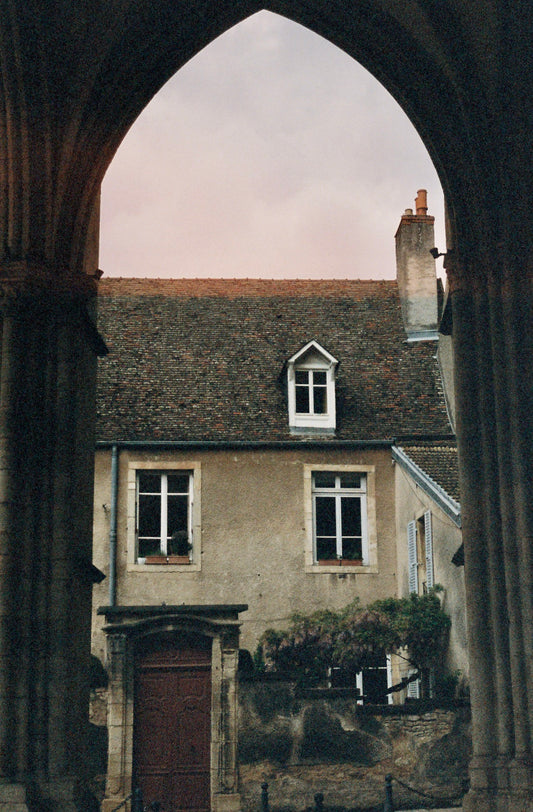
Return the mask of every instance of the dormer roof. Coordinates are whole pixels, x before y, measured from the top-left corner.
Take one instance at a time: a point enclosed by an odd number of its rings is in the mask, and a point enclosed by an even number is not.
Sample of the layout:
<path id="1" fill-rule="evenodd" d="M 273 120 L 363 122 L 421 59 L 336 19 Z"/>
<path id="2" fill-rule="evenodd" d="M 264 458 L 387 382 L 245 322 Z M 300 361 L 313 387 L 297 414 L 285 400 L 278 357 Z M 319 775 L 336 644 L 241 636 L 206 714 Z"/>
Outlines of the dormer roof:
<path id="1" fill-rule="evenodd" d="M 315 363 L 321 360 L 326 362 L 328 366 L 337 366 L 338 360 L 333 356 L 315 340 L 312 340 L 307 343 L 290 358 L 288 359 L 287 363 L 295 365 L 305 363 Z"/>

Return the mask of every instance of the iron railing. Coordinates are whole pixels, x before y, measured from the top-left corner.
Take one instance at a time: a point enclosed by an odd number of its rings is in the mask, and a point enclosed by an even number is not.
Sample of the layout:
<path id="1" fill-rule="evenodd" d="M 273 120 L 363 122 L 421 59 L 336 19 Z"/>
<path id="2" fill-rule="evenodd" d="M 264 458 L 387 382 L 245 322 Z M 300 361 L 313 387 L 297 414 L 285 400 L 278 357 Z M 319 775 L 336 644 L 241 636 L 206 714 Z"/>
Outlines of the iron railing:
<path id="1" fill-rule="evenodd" d="M 427 799 L 433 803 L 443 804 L 446 806 L 453 806 L 461 800 L 462 796 L 457 796 L 444 798 L 431 795 L 415 788 L 403 782 L 391 774 L 387 774 L 385 778 L 384 795 L 383 812 L 395 812 L 392 784 L 393 780 L 400 786 L 410 792 Z M 268 789 L 268 782 L 261 783 L 261 812 L 270 812 L 270 807 Z M 324 796 L 321 792 L 314 795 L 314 803 L 313 812 L 327 812 L 327 808 L 324 804 Z"/>

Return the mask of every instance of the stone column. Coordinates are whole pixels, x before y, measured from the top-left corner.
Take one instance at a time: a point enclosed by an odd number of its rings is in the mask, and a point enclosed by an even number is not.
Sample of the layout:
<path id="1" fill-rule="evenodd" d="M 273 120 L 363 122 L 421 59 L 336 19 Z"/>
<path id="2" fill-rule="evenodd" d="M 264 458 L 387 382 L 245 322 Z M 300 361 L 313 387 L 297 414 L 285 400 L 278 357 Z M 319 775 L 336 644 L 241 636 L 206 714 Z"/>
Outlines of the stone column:
<path id="1" fill-rule="evenodd" d="M 467 608 L 473 723 L 473 757 L 471 765 L 471 789 L 465 800 L 464 809 L 474 812 L 522 812 L 533 809 L 533 629 L 532 606 L 533 584 L 533 508 L 529 492 L 533 478 L 532 442 L 533 436 L 532 358 L 533 354 L 533 299 L 531 277 L 514 266 L 511 273 L 505 273 L 508 257 L 478 256 L 462 262 L 451 253 L 447 263 L 452 295 L 458 442 L 459 446 Z"/>
<path id="2" fill-rule="evenodd" d="M 109 633 L 107 637 L 107 667 L 109 676 L 108 693 L 108 714 L 107 723 L 109 740 L 108 747 L 108 762 L 105 798 L 102 805 L 103 812 L 107 812 L 113 809 L 132 792 L 133 745 L 133 654 L 128 649 L 128 640 L 126 631 Z"/>
<path id="3" fill-rule="evenodd" d="M 60 284 L 41 269 L 19 262 L 3 268 L 0 283 L 2 325 L 0 379 L 0 639 L 0 803 L 18 803 L 23 810 L 27 794 L 58 804 L 58 810 L 82 809 L 85 735 L 88 723 L 88 664 L 90 633 L 93 459 L 92 419 L 95 385 L 95 341 L 86 307 L 91 295 L 90 279 L 86 284 L 65 280 Z"/>
<path id="4" fill-rule="evenodd" d="M 213 800 L 212 805 L 215 812 L 235 812 L 240 809 L 240 795 L 238 791 L 237 760 L 237 680 L 238 658 L 238 629 L 229 627 L 221 637 L 213 639 L 213 713 L 215 717 L 216 725 L 212 747 L 217 756 L 216 763 L 213 764 Z"/>

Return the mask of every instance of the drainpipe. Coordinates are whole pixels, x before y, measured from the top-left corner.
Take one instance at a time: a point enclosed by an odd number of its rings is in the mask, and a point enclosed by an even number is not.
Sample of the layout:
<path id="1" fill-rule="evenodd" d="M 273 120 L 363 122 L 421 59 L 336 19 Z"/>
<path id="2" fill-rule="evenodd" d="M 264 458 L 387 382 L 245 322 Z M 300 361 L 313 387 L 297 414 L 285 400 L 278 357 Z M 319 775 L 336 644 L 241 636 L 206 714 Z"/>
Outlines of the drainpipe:
<path id="1" fill-rule="evenodd" d="M 116 606 L 116 569 L 117 547 L 117 512 L 118 490 L 118 446 L 114 443 L 111 450 L 111 495 L 110 518 L 109 545 L 109 606 Z"/>

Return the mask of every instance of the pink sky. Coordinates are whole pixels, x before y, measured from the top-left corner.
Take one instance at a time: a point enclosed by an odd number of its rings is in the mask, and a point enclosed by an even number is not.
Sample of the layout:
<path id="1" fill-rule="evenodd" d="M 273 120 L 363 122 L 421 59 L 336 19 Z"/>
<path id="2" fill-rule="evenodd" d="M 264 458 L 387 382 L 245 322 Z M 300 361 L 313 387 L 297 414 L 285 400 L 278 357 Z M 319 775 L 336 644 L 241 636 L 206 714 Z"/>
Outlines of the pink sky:
<path id="1" fill-rule="evenodd" d="M 262 11 L 221 36 L 186 65 L 165 86 L 137 120 L 120 147 L 103 183 L 100 265 L 106 276 L 314 278 L 394 278 L 394 234 L 404 208 L 413 207 L 418 188 L 428 189 L 429 213 L 436 216 L 436 244 L 443 250 L 443 198 L 436 172 L 416 131 L 391 96 L 358 63 L 317 35 L 276 15 Z"/>

